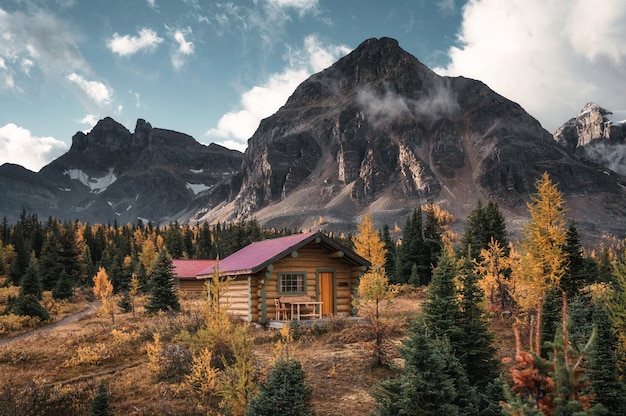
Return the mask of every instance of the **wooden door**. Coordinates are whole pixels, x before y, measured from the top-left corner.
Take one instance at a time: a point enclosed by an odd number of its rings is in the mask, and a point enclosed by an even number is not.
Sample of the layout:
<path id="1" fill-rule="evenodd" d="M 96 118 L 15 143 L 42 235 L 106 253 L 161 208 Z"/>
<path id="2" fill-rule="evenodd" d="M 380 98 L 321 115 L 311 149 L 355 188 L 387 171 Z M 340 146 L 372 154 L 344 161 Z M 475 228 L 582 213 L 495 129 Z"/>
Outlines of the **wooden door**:
<path id="1" fill-rule="evenodd" d="M 334 289 L 334 272 L 319 272 L 319 301 L 323 302 L 322 307 L 322 315 L 332 314 L 335 312 L 334 297 L 335 290 Z"/>

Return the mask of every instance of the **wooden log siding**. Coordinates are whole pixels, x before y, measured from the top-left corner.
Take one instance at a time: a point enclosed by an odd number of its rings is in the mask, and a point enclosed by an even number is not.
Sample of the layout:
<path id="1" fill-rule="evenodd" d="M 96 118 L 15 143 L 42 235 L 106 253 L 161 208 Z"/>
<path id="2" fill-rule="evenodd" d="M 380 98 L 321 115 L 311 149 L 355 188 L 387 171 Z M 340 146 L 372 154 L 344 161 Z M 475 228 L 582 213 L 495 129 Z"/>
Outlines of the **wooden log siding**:
<path id="1" fill-rule="evenodd" d="M 203 292 L 207 289 L 205 287 L 206 282 L 204 279 L 200 280 L 183 279 L 179 279 L 180 290 L 188 292 Z"/>
<path id="2" fill-rule="evenodd" d="M 360 266 L 353 268 L 339 257 L 333 258 L 327 250 L 313 242 L 299 249 L 297 256 L 289 255 L 273 263 L 273 270 L 268 273 L 266 269 L 253 276 L 252 281 L 259 282 L 264 279 L 268 280 L 264 286 L 266 309 L 266 319 L 275 319 L 275 299 L 287 295 L 279 292 L 277 277 L 279 273 L 289 273 L 297 272 L 306 274 L 306 295 L 316 300 L 318 299 L 317 288 L 317 272 L 322 271 L 332 271 L 335 275 L 335 292 L 336 296 L 335 313 L 343 315 L 349 315 L 353 313 L 352 301 L 353 289 L 357 282 L 362 270 Z M 255 294 L 252 300 L 253 309 L 253 320 L 262 323 L 262 311 L 258 309 L 262 303 L 261 287 L 257 286 L 251 293 Z"/>
<path id="3" fill-rule="evenodd" d="M 235 279 L 228 282 L 225 292 L 220 299 L 220 303 L 226 305 L 231 314 L 247 321 L 251 319 L 250 315 L 251 309 L 249 304 L 250 296 L 250 285 L 247 276 L 240 276 Z"/>

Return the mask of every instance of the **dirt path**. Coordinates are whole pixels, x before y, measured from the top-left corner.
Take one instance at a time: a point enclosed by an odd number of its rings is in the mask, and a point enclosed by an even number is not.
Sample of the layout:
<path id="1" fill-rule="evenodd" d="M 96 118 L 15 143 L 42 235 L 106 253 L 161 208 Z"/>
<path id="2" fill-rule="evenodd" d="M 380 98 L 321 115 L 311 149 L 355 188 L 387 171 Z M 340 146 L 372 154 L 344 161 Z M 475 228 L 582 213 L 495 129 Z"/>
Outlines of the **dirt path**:
<path id="1" fill-rule="evenodd" d="M 99 305 L 99 302 L 91 302 L 85 310 L 68 316 L 60 321 L 43 327 L 37 328 L 33 330 L 11 338 L 0 339 L 0 346 L 9 345 L 39 334 L 52 331 L 76 321 L 88 314 L 94 312 Z"/>

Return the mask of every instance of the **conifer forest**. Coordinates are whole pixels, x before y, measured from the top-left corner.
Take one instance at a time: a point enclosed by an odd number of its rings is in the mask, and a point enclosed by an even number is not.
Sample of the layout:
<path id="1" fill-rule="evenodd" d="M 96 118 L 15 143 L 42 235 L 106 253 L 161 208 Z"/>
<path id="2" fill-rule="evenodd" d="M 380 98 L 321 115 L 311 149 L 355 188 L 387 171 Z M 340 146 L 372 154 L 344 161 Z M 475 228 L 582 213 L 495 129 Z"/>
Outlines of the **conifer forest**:
<path id="1" fill-rule="evenodd" d="M 16 223 L 0 222 L 0 409 L 0 413 L 15 415 L 174 415 L 328 415 L 340 413 L 348 415 L 626 415 L 626 250 L 620 237 L 608 236 L 586 248 L 557 185 L 544 173 L 527 205 L 526 221 L 513 236 L 497 204 L 480 200 L 464 221 L 464 230 L 453 232 L 455 219 L 441 207 L 426 202 L 397 223 L 375 227 L 369 214 L 362 216 L 354 234 L 324 233 L 370 262 L 352 299 L 357 317 L 329 316 L 309 326 L 293 320 L 276 329 L 234 320 L 220 298 L 229 281 L 215 272 L 202 295 L 183 294 L 174 275 L 172 259 L 222 259 L 253 242 L 298 233 L 303 230 L 265 229 L 253 218 L 234 223 L 200 224 L 93 224 L 46 218 L 24 211 Z"/>

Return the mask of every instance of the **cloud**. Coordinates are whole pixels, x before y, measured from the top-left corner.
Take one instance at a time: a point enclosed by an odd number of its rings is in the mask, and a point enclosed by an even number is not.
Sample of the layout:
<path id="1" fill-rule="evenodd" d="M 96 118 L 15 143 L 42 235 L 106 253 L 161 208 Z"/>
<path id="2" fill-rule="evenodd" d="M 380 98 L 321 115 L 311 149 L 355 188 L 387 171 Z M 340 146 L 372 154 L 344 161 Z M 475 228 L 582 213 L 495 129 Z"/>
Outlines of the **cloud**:
<path id="1" fill-rule="evenodd" d="M 31 81 L 31 72 L 36 69 L 47 79 L 56 82 L 63 80 L 68 72 L 76 71 L 89 72 L 89 66 L 80 52 L 75 34 L 71 30 L 72 25 L 45 11 L 39 10 L 32 14 L 27 14 L 20 12 L 7 12 L 0 8 L 0 63 L 0 89 L 11 90 L 20 93 L 24 92 Z"/>
<path id="2" fill-rule="evenodd" d="M 268 4 L 274 7 L 282 9 L 293 9 L 297 11 L 301 17 L 308 13 L 317 13 L 319 5 L 319 0 L 269 0 Z"/>
<path id="3" fill-rule="evenodd" d="M 99 121 L 100 117 L 94 114 L 87 114 L 81 119 L 75 119 L 74 122 L 78 124 L 87 126 L 87 127 L 83 129 L 83 133 L 87 134 L 97 123 Z"/>
<path id="4" fill-rule="evenodd" d="M 120 56 L 126 56 L 133 55 L 140 51 L 144 50 L 151 51 L 156 49 L 159 44 L 163 42 L 163 38 L 160 38 L 154 30 L 146 28 L 143 28 L 138 31 L 139 36 L 134 36 L 126 35 L 122 36 L 116 33 L 107 41 L 107 45 L 112 52 L 117 54 Z"/>
<path id="5" fill-rule="evenodd" d="M 147 3 L 150 8 L 154 9 L 158 8 L 157 3 L 156 5 L 156 0 L 146 0 Z"/>
<path id="6" fill-rule="evenodd" d="M 439 0 L 436 5 L 442 14 L 447 15 L 452 15 L 456 13 L 456 7 L 455 0 Z"/>
<path id="7" fill-rule="evenodd" d="M 552 132 L 579 111 L 587 102 L 593 101 L 610 110 L 626 108 L 626 45 L 626 3 L 620 0 L 607 0 L 598 7 L 585 0 L 555 0 L 548 2 L 541 0 L 470 0 L 463 10 L 463 20 L 458 36 L 460 45 L 449 49 L 450 65 L 435 70 L 442 75 L 460 75 L 481 80 L 498 93 L 518 103 Z"/>
<path id="8" fill-rule="evenodd" d="M 350 51 L 347 46 L 335 45 L 322 45 L 315 36 L 310 36 L 305 39 L 303 48 L 292 50 L 287 59 L 287 67 L 280 73 L 271 74 L 264 82 L 246 91 L 241 95 L 239 108 L 232 111 L 222 116 L 218 122 L 217 127 L 208 130 L 205 135 L 210 138 L 219 139 L 217 142 L 227 147 L 244 150 L 246 146 L 246 140 L 253 135 L 261 120 L 275 113 L 286 101 L 298 85 L 315 72 L 319 72 Z"/>
<path id="9" fill-rule="evenodd" d="M 172 64 L 177 71 L 185 64 L 187 57 L 194 54 L 194 46 L 193 42 L 187 41 L 185 37 L 191 35 L 192 31 L 189 27 L 185 29 L 179 29 L 172 31 L 171 35 L 175 42 L 175 46 L 172 52 L 171 56 L 171 60 Z"/>
<path id="10" fill-rule="evenodd" d="M 52 137 L 34 137 L 29 130 L 18 126 L 12 123 L 8 123 L 0 128 L 0 164 L 8 162 L 18 164 L 33 171 L 38 171 L 50 161 L 58 157 L 67 151 L 67 144 Z"/>
<path id="11" fill-rule="evenodd" d="M 67 76 L 67 79 L 75 84 L 92 100 L 100 106 L 106 106 L 112 102 L 112 91 L 107 86 L 100 82 L 96 81 L 88 81 L 83 77 L 75 73 L 73 73 Z"/>

